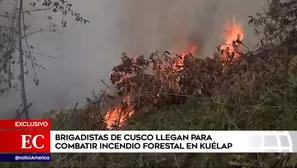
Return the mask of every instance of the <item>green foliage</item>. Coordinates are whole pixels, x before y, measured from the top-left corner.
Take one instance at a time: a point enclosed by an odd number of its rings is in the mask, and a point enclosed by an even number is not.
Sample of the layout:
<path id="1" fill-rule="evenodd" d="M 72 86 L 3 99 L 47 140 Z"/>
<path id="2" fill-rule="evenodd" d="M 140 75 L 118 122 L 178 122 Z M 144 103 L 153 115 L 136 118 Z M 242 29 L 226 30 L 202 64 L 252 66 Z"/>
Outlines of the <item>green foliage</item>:
<path id="1" fill-rule="evenodd" d="M 296 52 L 296 48 L 295 46 L 296 42 L 297 28 L 296 30 L 297 17 L 296 13 L 297 7 L 295 0 L 268 0 L 266 5 L 263 10 L 263 13 L 257 13 L 256 16 L 250 16 L 249 15 L 250 19 L 249 23 L 255 25 L 255 34 L 259 35 L 262 39 L 259 47 L 261 48 L 265 47 L 271 50 L 277 50 L 284 45 L 290 52 Z"/>

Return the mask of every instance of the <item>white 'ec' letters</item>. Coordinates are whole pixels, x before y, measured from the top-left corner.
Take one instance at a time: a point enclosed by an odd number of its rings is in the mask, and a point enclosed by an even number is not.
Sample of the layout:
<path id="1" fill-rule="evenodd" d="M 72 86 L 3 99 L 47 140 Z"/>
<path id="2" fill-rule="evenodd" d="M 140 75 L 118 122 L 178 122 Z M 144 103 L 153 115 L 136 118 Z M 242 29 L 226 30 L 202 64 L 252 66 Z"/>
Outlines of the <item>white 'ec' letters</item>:
<path id="1" fill-rule="evenodd" d="M 42 135 L 36 135 L 32 138 L 31 139 L 31 135 L 21 135 L 22 137 L 22 145 L 21 149 L 31 149 L 32 147 L 32 146 L 36 149 L 40 149 L 44 148 L 44 143 L 42 146 L 38 146 L 37 144 L 37 140 L 39 136 L 42 139 L 44 139 L 44 136 Z"/>

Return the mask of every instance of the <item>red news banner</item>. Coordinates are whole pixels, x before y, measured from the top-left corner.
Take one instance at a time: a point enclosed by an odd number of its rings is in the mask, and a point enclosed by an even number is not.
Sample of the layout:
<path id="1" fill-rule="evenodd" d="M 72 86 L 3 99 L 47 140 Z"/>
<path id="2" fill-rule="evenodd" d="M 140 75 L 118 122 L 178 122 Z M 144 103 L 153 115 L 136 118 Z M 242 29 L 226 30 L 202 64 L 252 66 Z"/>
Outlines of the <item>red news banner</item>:
<path id="1" fill-rule="evenodd" d="M 14 154 L 14 157 L 17 154 L 31 154 L 31 161 L 34 161 L 35 154 L 50 154 L 50 130 L 51 126 L 50 124 L 50 120 L 0 120 L 0 154 L 1 152 L 0 160 L 1 162 L 3 158 L 7 158 L 3 160 L 9 160 L 10 154 Z M 28 157 L 26 157 L 26 158 L 28 162 Z M 26 160 L 20 160 L 25 162 Z M 16 159 L 19 160 L 21 159 Z"/>

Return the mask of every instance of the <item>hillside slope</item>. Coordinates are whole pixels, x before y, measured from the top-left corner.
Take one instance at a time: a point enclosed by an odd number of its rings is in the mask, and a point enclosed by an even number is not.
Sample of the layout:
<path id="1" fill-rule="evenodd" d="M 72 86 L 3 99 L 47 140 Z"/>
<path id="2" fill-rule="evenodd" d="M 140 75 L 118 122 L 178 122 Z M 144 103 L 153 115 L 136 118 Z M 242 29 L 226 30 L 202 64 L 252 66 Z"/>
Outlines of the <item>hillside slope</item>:
<path id="1" fill-rule="evenodd" d="M 118 92 L 117 95 L 109 95 L 105 94 L 89 99 L 85 109 L 70 109 L 68 113 L 54 111 L 50 113 L 53 123 L 53 129 L 84 130 L 120 129 L 133 130 L 242 130 L 297 130 L 297 124 L 297 46 L 296 13 L 297 1 L 287 0 L 286 2 L 272 1 L 264 14 L 257 14 L 257 18 L 251 17 L 250 23 L 254 24 L 258 32 L 263 31 L 260 35 L 261 39 L 259 47 L 252 51 L 243 52 L 240 48 L 245 46 L 239 38 L 234 40 L 232 48 L 219 48 L 220 52 L 213 57 L 204 59 L 195 57 L 191 54 L 181 55 L 173 55 L 168 52 L 152 54 L 148 60 L 142 56 L 132 58 L 123 53 L 122 63 L 114 68 L 111 76 L 111 80 Z M 50 166 L 59 167 L 107 167 L 111 168 L 128 167 L 142 168 L 157 167 L 180 167 L 184 168 L 209 167 L 267 167 L 292 168 L 297 166 L 297 159 L 295 154 L 66 154 L 55 155 Z M 114 109 L 104 106 L 111 96 L 123 97 L 123 102 Z M 110 125 L 108 117 L 113 111 L 120 112 L 124 115 L 115 115 L 122 120 Z M 29 164 L 23 166 L 34 166 Z"/>

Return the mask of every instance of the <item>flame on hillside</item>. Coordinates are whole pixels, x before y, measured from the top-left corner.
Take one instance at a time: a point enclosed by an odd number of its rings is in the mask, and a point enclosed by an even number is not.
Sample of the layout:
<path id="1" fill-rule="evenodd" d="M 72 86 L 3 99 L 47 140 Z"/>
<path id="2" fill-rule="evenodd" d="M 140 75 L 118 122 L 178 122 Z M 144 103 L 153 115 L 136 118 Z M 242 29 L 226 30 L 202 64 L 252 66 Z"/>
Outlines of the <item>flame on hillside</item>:
<path id="1" fill-rule="evenodd" d="M 240 52 L 241 48 L 240 41 L 242 41 L 244 36 L 243 30 L 241 26 L 242 25 L 237 24 L 235 20 L 235 18 L 233 18 L 232 22 L 227 23 L 225 26 L 225 33 L 223 34 L 223 38 L 225 42 L 224 44 L 219 47 L 220 51 L 225 51 L 221 54 L 221 58 L 223 62 L 228 60 L 230 58 L 227 58 L 228 54 L 225 53 L 230 53 L 234 52 L 233 59 L 232 57 L 233 60 L 238 59 L 239 55 L 237 51 L 236 53 L 235 49 Z M 114 125 L 118 128 L 121 128 L 124 124 L 127 118 L 133 115 L 134 114 L 134 110 L 131 104 L 131 96 L 127 96 L 123 98 L 121 103 L 108 110 L 106 114 L 104 119 L 108 129 L 112 129 Z M 173 69 L 178 71 L 183 70 L 184 61 L 184 57 L 190 53 L 194 56 L 194 54 L 196 54 L 198 50 L 198 46 L 194 45 L 191 45 L 186 51 L 178 53 L 174 60 Z M 122 79 L 121 80 L 125 80 L 125 77 Z"/>
<path id="2" fill-rule="evenodd" d="M 119 128 L 123 126 L 126 120 L 126 119 L 134 114 L 134 110 L 131 104 L 131 97 L 129 96 L 127 96 L 123 98 L 121 103 L 108 110 L 104 118 L 106 125 L 108 129 L 112 129 L 114 126 Z"/>
<path id="3" fill-rule="evenodd" d="M 224 39 L 225 43 L 218 48 L 222 51 L 222 61 L 226 61 L 231 59 L 234 60 L 238 59 L 239 57 L 239 53 L 240 53 L 242 49 L 242 45 L 240 44 L 244 37 L 244 33 L 241 25 L 237 23 L 236 22 L 235 18 L 233 17 L 232 21 L 226 24 L 225 25 L 225 31 L 222 37 Z M 227 53 L 233 53 L 235 54 L 231 57 L 233 58 L 228 58 L 228 54 Z"/>

